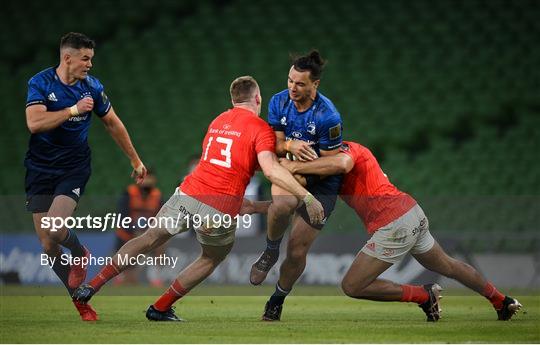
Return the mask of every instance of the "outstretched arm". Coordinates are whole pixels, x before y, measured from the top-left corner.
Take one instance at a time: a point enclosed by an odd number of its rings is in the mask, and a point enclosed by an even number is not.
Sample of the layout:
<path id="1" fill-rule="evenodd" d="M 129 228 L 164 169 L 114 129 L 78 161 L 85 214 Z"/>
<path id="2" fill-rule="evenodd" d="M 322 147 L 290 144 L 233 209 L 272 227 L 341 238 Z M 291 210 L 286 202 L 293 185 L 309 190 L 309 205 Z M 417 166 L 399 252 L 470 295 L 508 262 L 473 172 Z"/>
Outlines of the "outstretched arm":
<path id="1" fill-rule="evenodd" d="M 136 181 L 137 183 L 141 183 L 144 179 L 146 175 L 146 169 L 143 163 L 140 159 L 132 143 L 129 135 L 123 123 L 117 115 L 112 107 L 107 114 L 101 118 L 107 131 L 130 160 L 133 170 L 132 176 Z"/>

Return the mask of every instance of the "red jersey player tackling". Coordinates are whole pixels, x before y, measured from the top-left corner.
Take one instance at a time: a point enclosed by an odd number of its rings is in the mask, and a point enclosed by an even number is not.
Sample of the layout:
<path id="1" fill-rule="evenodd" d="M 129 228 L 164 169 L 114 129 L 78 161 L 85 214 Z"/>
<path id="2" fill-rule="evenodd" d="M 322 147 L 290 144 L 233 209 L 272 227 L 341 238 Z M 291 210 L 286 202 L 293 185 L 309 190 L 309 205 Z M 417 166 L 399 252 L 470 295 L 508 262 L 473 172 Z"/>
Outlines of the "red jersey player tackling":
<path id="1" fill-rule="evenodd" d="M 352 142 L 345 142 L 337 155 L 329 157 L 322 157 L 310 162 L 304 162 L 281 160 L 281 164 L 288 168 L 292 173 L 326 175 L 345 174 L 340 193 L 341 197 L 361 218 L 367 230 L 372 236 L 360 251 L 342 281 L 342 288 L 345 294 L 353 298 L 383 301 L 417 302 L 427 315 L 427 321 L 437 321 L 440 317 L 439 294 L 442 289 L 438 284 L 428 284 L 423 286 L 401 285 L 377 277 L 395 263 L 400 262 L 407 253 L 411 253 L 418 262 L 428 269 L 456 280 L 487 298 L 492 304 L 497 312 L 499 320 L 509 320 L 522 306 L 516 299 L 502 294 L 475 269 L 471 266 L 447 255 L 430 233 L 428 221 L 422 209 L 411 196 L 399 190 L 389 181 L 370 150 L 360 144 Z"/>
<path id="2" fill-rule="evenodd" d="M 266 209 L 263 204 L 259 205 L 251 203 L 243 205 L 243 196 L 249 180 L 259 166 L 270 181 L 289 191 L 305 203 L 311 220 L 318 223 L 324 218 L 322 205 L 305 189 L 296 180 L 287 170 L 280 165 L 275 152 L 275 135 L 267 123 L 259 117 L 261 106 L 261 95 L 256 81 L 252 77 L 247 76 L 234 79 L 230 88 L 231 97 L 234 108 L 221 114 L 210 124 L 202 146 L 202 155 L 199 164 L 177 189 L 173 195 L 158 212 L 157 219 L 165 221 L 157 227 L 151 228 L 142 235 L 126 243 L 115 256 L 112 264 L 106 266 L 88 284 L 82 285 L 74 292 L 73 298 L 81 302 L 87 302 L 98 291 L 100 287 L 128 266 L 119 259 L 126 256 L 133 257 L 142 253 L 146 253 L 165 242 L 175 235 L 193 228 L 202 247 L 201 256 L 183 270 L 164 294 L 152 305 L 148 308 L 146 315 L 149 320 L 160 321 L 183 321 L 174 314 L 172 306 L 176 301 L 209 276 L 230 251 L 233 245 L 236 227 L 235 216 L 241 213 L 255 212 Z"/>

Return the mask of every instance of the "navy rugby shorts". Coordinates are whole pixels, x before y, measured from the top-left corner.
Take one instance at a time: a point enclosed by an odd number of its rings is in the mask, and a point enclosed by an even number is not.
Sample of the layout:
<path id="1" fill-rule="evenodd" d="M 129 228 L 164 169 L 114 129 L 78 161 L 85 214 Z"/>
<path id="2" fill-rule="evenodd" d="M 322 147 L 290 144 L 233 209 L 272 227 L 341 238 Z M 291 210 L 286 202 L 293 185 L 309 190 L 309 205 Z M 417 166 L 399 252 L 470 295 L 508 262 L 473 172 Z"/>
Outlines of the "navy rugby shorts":
<path id="1" fill-rule="evenodd" d="M 51 174 L 29 169 L 27 169 L 25 179 L 26 203 L 27 211 L 34 213 L 42 213 L 48 211 L 55 197 L 59 195 L 64 195 L 69 197 L 78 202 L 84 191 L 90 176 L 91 172 L 90 168 L 73 170 L 61 175 Z"/>

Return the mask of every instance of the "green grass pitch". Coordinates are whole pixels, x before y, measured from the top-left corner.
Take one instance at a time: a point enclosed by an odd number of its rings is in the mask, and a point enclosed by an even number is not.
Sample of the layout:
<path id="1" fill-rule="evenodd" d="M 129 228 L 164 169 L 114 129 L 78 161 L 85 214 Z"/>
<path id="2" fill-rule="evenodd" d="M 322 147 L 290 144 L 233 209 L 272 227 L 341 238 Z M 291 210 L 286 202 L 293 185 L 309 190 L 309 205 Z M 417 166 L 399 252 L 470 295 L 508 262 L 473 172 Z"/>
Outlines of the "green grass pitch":
<path id="1" fill-rule="evenodd" d="M 356 300 L 343 296 L 336 287 L 298 287 L 286 300 L 281 322 L 268 323 L 259 320 L 271 287 L 225 287 L 206 284 L 176 303 L 177 314 L 188 321 L 183 323 L 158 323 L 147 321 L 143 313 L 163 289 L 137 288 L 106 288 L 91 301 L 100 316 L 99 322 L 81 322 L 68 297 L 61 294 L 60 288 L 0 287 L 0 334 L 2 343 L 449 343 L 540 343 L 540 291 L 512 291 L 526 309 L 509 322 L 496 321 L 496 314 L 485 299 L 464 290 L 445 291 L 442 303 L 443 315 L 438 323 L 426 323 L 424 313 L 413 303 L 385 303 Z"/>

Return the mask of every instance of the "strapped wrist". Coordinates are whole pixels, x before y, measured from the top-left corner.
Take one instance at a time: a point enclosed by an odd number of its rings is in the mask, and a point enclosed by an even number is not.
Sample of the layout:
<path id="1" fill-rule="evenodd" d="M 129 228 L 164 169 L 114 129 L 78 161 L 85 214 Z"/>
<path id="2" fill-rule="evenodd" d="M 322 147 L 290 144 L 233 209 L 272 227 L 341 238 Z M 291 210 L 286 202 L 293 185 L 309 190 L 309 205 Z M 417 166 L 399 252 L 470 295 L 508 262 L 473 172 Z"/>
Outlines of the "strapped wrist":
<path id="1" fill-rule="evenodd" d="M 132 167 L 134 168 L 132 169 L 137 169 L 138 167 L 142 165 L 142 161 L 138 160 L 134 160 L 130 162 Z"/>
<path id="2" fill-rule="evenodd" d="M 307 207 L 311 204 L 312 204 L 315 198 L 314 197 L 311 193 L 308 192 L 304 198 L 303 197 L 303 201 L 306 207 Z"/>
<path id="3" fill-rule="evenodd" d="M 79 115 L 79 112 L 76 104 L 74 105 L 70 107 L 69 106 L 70 117 L 77 116 Z"/>

